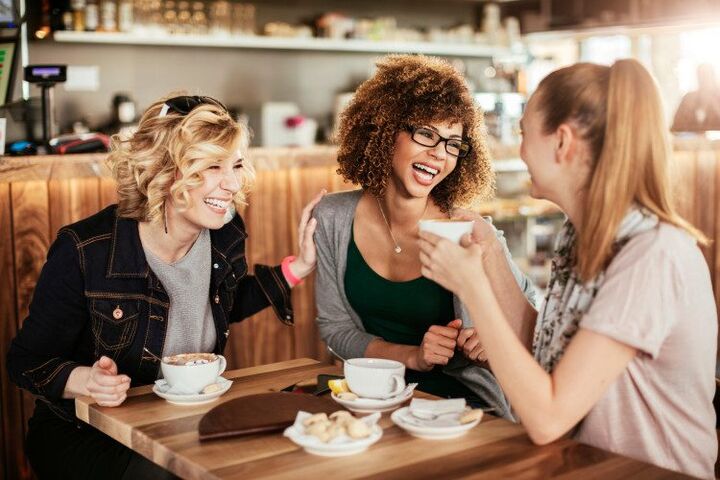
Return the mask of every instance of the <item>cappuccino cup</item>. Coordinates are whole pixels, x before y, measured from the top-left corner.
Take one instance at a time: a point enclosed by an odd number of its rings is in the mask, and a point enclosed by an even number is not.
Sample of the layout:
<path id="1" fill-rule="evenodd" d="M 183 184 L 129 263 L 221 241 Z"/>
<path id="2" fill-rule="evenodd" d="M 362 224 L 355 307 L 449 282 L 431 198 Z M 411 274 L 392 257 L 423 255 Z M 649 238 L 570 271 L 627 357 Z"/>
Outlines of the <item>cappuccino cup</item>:
<path id="1" fill-rule="evenodd" d="M 386 359 L 368 358 L 354 358 L 344 362 L 344 375 L 349 387 L 352 392 L 363 398 L 384 399 L 400 394 L 405 388 L 405 366 L 400 362 Z"/>
<path id="2" fill-rule="evenodd" d="M 419 220 L 419 231 L 429 232 L 452 241 L 454 243 L 459 244 L 463 235 L 472 233 L 474 221 L 470 221 L 447 219 L 433 219 L 429 220 Z"/>
<path id="3" fill-rule="evenodd" d="M 226 367 L 226 360 L 223 356 L 210 353 L 188 353 L 164 357 L 161 366 L 163 376 L 173 393 L 184 394 L 198 394 L 207 386 L 216 382 L 219 375 L 223 373 Z"/>

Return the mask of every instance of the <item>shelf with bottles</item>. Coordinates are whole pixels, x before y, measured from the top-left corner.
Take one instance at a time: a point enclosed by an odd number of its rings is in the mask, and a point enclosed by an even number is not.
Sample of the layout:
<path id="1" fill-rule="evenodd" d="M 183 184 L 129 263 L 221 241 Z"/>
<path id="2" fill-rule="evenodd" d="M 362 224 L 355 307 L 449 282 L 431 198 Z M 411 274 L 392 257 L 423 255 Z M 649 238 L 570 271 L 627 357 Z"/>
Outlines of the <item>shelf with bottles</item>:
<path id="1" fill-rule="evenodd" d="M 427 42 L 359 40 L 352 39 L 308 38 L 295 38 L 256 36 L 224 36 L 181 34 L 172 35 L 144 34 L 117 32 L 92 32 L 56 31 L 53 39 L 58 42 L 141 45 L 185 46 L 257 49 L 373 53 L 419 53 L 437 55 L 465 57 L 490 58 L 506 61 L 525 62 L 526 53 L 515 53 L 506 48 L 479 44 L 450 44 Z"/>
<path id="2" fill-rule="evenodd" d="M 57 42 L 108 44 L 186 46 L 282 50 L 373 53 L 419 53 L 459 57 L 491 58 L 505 63 L 526 63 L 528 54 L 522 43 L 517 18 L 511 17 L 501 23 L 499 7 L 492 5 L 486 6 L 482 24 L 476 27 L 468 23 L 446 27 L 437 26 L 421 28 L 404 26 L 402 19 L 390 14 L 369 18 L 355 10 L 355 16 L 334 11 L 317 13 L 309 23 L 306 14 L 294 20 L 269 20 L 256 10 L 265 8 L 265 4 L 242 3 L 225 0 L 202 1 L 174 0 L 72 0 L 68 11 L 54 10 L 47 20 Z M 36 38 L 45 38 L 45 34 Z"/>

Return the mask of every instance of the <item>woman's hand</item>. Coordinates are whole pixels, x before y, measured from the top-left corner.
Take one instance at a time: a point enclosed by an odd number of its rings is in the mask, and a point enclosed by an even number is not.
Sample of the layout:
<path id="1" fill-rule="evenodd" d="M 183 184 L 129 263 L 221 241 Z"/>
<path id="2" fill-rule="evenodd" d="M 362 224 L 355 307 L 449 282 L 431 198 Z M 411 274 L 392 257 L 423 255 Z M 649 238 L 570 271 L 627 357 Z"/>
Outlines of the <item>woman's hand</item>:
<path id="1" fill-rule="evenodd" d="M 456 319 L 447 324 L 447 326 L 435 325 L 431 326 L 424 336 L 421 345 L 417 348 L 415 359 L 408 366 L 413 369 L 421 371 L 429 371 L 436 365 L 446 365 L 455 354 L 456 342 L 459 331 L 462 325 L 462 320 Z"/>
<path id="2" fill-rule="evenodd" d="M 495 230 L 492 225 L 492 219 L 489 217 L 484 217 L 476 212 L 470 210 L 457 208 L 452 211 L 452 218 L 468 221 L 474 221 L 473 229 L 471 239 L 475 243 L 481 246 L 484 260 L 489 253 L 499 253 L 504 257 L 504 252 L 502 252 L 502 246 L 498 240 Z"/>
<path id="3" fill-rule="evenodd" d="M 297 279 L 302 279 L 309 275 L 315 268 L 317 259 L 316 256 L 316 248 L 313 237 L 317 224 L 317 220 L 311 217 L 313 210 L 325 194 L 327 190 L 323 189 L 307 204 L 303 210 L 298 230 L 299 245 L 300 251 L 297 257 L 289 266 L 292 273 Z"/>
<path id="4" fill-rule="evenodd" d="M 90 396 L 97 401 L 98 405 L 112 407 L 118 406 L 123 403 L 126 398 L 127 391 L 130 386 L 130 378 L 126 375 L 118 375 L 117 366 L 113 360 L 103 355 L 90 369 L 85 384 L 85 388 Z"/>
<path id="5" fill-rule="evenodd" d="M 460 331 L 457 341 L 457 348 L 461 349 L 466 358 L 475 363 L 487 362 L 487 356 L 484 348 L 481 344 L 475 328 L 467 328 Z"/>
<path id="6" fill-rule="evenodd" d="M 448 240 L 428 232 L 420 232 L 420 251 L 421 271 L 422 275 L 456 294 L 462 299 L 464 294 L 470 288 L 490 288 L 483 265 L 483 251 L 481 246 L 471 240 L 470 235 L 465 235 L 461 240 L 461 245 L 457 245 Z"/>

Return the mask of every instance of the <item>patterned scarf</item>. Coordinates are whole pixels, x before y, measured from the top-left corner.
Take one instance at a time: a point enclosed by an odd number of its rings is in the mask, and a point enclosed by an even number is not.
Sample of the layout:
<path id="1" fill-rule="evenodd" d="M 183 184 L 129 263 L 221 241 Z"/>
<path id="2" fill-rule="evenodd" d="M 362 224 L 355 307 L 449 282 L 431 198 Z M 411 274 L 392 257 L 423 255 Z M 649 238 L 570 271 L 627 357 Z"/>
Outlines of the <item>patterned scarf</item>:
<path id="1" fill-rule="evenodd" d="M 564 354 L 565 348 L 577 331 L 582 317 L 589 309 L 597 293 L 604 282 L 605 272 L 601 272 L 594 278 L 584 283 L 579 279 L 574 268 L 576 264 L 576 230 L 567 220 L 558 235 L 556 243 L 555 256 L 552 261 L 551 279 L 544 305 L 538 316 L 534 334 L 533 347 L 534 357 L 547 372 L 551 372 Z M 620 224 L 613 248 L 613 256 L 617 254 L 624 245 L 635 236 L 656 227 L 658 223 L 657 216 L 637 205 L 633 205 Z"/>

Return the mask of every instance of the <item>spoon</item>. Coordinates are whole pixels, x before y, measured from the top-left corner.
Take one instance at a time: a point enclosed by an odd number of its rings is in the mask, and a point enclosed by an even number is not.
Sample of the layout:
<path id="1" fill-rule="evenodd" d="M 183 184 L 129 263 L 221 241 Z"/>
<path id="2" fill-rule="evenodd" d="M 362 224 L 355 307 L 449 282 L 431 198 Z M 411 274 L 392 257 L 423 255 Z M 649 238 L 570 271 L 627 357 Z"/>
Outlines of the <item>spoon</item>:
<path id="1" fill-rule="evenodd" d="M 162 362 L 162 359 L 150 351 L 149 351 L 147 347 L 145 347 L 142 349 L 152 357 L 160 362 Z"/>
<path id="2" fill-rule="evenodd" d="M 327 346 L 327 350 L 334 356 L 340 360 L 344 362 L 346 362 L 346 359 L 345 359 L 336 352 L 328 345 Z"/>
<path id="3" fill-rule="evenodd" d="M 435 420 L 444 415 L 450 415 L 455 414 L 462 413 L 464 412 L 449 412 L 440 414 L 436 414 L 431 412 L 423 411 L 415 411 L 409 410 L 411 416 L 417 419 L 431 421 Z M 498 409 L 495 407 L 487 407 L 485 408 L 481 408 L 482 411 L 487 413 L 496 411 Z M 467 406 L 465 410 L 467 412 Z"/>

